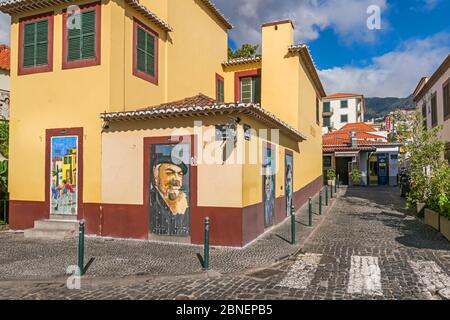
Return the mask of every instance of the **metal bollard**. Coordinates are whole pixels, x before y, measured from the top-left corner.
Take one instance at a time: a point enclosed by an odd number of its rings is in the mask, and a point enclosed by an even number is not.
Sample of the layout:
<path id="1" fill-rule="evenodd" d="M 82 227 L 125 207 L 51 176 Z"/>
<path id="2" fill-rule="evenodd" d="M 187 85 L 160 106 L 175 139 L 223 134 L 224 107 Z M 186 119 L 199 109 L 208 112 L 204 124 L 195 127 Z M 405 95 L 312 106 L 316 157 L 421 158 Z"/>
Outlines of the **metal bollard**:
<path id="1" fill-rule="evenodd" d="M 333 197 L 333 185 L 331 185 L 330 188 L 330 199 L 334 198 Z"/>
<path id="2" fill-rule="evenodd" d="M 295 208 L 293 205 L 291 208 L 291 243 L 292 245 L 296 244 L 296 221 L 295 212 Z"/>
<path id="3" fill-rule="evenodd" d="M 340 176 L 338 173 L 337 178 L 337 188 L 340 189 Z"/>
<path id="4" fill-rule="evenodd" d="M 319 194 L 319 215 L 322 215 L 322 210 L 323 200 L 322 189 Z"/>
<path id="5" fill-rule="evenodd" d="M 312 199 L 310 196 L 309 201 L 309 227 L 312 227 L 313 223 L 312 207 Z"/>
<path id="6" fill-rule="evenodd" d="M 81 276 L 84 275 L 84 245 L 85 225 L 85 221 L 83 220 L 81 220 L 79 224 L 79 237 L 78 256 L 78 266 L 80 270 L 80 274 Z"/>
<path id="7" fill-rule="evenodd" d="M 326 201 L 325 203 L 328 208 L 329 204 L 329 197 L 328 188 L 329 187 L 325 186 L 325 190 L 326 196 L 325 194 Z"/>
<path id="8" fill-rule="evenodd" d="M 334 187 L 334 191 L 337 198 L 337 186 L 338 182 L 336 179 Z"/>
<path id="9" fill-rule="evenodd" d="M 204 240 L 204 264 L 203 269 L 205 270 L 209 270 L 209 252 L 210 248 L 209 247 L 210 227 L 210 221 L 209 217 L 206 217 L 205 220 Z"/>

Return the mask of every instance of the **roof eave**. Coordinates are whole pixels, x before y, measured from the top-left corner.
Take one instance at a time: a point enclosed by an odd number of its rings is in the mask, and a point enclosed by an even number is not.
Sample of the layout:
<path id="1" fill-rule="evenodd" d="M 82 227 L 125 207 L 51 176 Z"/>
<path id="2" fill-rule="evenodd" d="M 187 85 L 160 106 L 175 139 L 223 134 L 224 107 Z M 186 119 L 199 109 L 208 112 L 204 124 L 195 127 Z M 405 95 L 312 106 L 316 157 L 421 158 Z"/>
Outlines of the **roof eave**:
<path id="1" fill-rule="evenodd" d="M 11 0 L 6 2 L 0 3 L 0 11 L 9 15 L 21 13 L 34 10 L 48 8 L 60 4 L 69 3 L 74 1 L 72 0 L 35 0 L 31 1 L 23 0 Z M 167 23 L 160 18 L 137 0 L 125 0 L 125 2 L 163 30 L 167 32 L 173 31 L 173 28 Z"/>
<path id="2" fill-rule="evenodd" d="M 111 113 L 104 113 L 100 116 L 103 121 L 130 121 L 149 120 L 167 118 L 174 118 L 194 116 L 202 116 L 222 114 L 239 113 L 248 115 L 272 127 L 278 128 L 286 135 L 300 142 L 307 140 L 306 136 L 291 127 L 265 110 L 258 106 L 253 104 L 239 104 L 230 104 L 206 106 L 202 107 L 196 106 L 173 108 L 136 111 Z"/>

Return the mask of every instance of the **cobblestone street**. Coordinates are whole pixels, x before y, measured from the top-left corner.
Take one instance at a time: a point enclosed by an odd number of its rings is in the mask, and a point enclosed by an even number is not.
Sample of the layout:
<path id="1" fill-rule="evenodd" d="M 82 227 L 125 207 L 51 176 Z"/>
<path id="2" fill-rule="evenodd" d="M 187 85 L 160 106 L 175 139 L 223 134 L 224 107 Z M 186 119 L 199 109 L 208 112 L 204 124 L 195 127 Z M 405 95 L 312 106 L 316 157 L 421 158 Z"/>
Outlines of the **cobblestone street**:
<path id="1" fill-rule="evenodd" d="M 344 190 L 322 223 L 308 239 L 299 254 L 281 262 L 263 267 L 258 270 L 234 272 L 225 274 L 215 272 L 173 277 L 163 276 L 155 277 L 137 275 L 113 279 L 109 277 L 82 279 L 81 290 L 70 290 L 66 288 L 66 278 L 49 281 L 38 280 L 30 281 L 4 279 L 0 284 L 0 299 L 191 299 L 408 299 L 442 299 L 448 296 L 450 285 L 450 243 L 437 233 L 413 217 L 406 214 L 404 200 L 399 197 L 396 188 L 352 188 Z"/>

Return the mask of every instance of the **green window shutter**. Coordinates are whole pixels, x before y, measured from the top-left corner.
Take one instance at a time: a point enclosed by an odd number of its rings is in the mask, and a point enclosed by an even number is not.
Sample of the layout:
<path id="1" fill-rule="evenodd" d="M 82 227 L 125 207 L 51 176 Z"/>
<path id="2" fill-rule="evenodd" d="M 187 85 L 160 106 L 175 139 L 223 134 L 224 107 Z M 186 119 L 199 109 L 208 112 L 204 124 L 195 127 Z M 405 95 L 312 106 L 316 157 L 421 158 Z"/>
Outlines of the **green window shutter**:
<path id="1" fill-rule="evenodd" d="M 137 27 L 137 42 L 136 46 L 137 54 L 137 70 L 144 73 L 154 77 L 156 74 L 156 64 L 155 37 L 140 27 Z"/>
<path id="2" fill-rule="evenodd" d="M 48 64 L 48 36 L 49 28 L 48 19 L 24 24 L 23 49 L 23 67 L 28 67 L 39 66 Z"/>
<path id="3" fill-rule="evenodd" d="M 147 33 L 146 36 L 146 42 L 147 58 L 148 72 L 151 76 L 155 76 L 155 38 L 151 35 Z"/>
<path id="4" fill-rule="evenodd" d="M 79 60 L 81 57 L 81 30 L 77 28 L 73 28 L 75 29 L 68 29 L 68 31 L 67 36 L 68 34 L 67 44 L 68 48 L 67 53 L 67 59 L 68 61 L 72 61 Z"/>
<path id="5" fill-rule="evenodd" d="M 81 13 L 81 29 L 69 29 L 67 42 L 68 46 L 67 61 L 73 61 L 87 59 L 92 59 L 96 57 L 96 12 L 95 10 L 85 11 Z"/>
<path id="6" fill-rule="evenodd" d="M 47 65 L 48 63 L 48 31 L 49 26 L 48 24 L 48 20 L 41 20 L 36 23 L 36 65 Z"/>
<path id="7" fill-rule="evenodd" d="M 96 10 L 88 11 L 82 13 L 82 36 L 81 57 L 83 59 L 92 59 L 96 57 Z"/>
<path id="8" fill-rule="evenodd" d="M 146 65 L 146 54 L 145 50 L 146 46 L 146 34 L 144 30 L 138 27 L 137 32 L 137 47 L 136 45 L 137 51 L 137 67 L 138 71 L 140 71 L 146 73 L 147 70 Z"/>
<path id="9" fill-rule="evenodd" d="M 24 25 L 23 48 L 23 66 L 26 67 L 31 67 L 35 65 L 35 39 L 36 27 L 36 23 L 28 23 Z"/>
<path id="10" fill-rule="evenodd" d="M 253 95 L 252 99 L 254 103 L 260 103 L 261 101 L 261 77 L 257 76 L 255 77 L 253 77 Z"/>

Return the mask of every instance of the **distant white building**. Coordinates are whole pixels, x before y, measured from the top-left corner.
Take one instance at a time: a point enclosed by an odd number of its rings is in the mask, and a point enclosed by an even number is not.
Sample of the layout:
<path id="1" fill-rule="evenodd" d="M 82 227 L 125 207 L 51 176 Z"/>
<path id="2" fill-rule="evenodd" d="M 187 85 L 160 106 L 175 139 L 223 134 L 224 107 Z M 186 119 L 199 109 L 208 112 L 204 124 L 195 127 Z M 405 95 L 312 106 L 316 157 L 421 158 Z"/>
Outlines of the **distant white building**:
<path id="1" fill-rule="evenodd" d="M 362 94 L 338 93 L 328 96 L 323 99 L 323 134 L 332 131 L 339 130 L 349 123 L 360 123 L 364 122 L 365 106 L 365 100 Z"/>
<path id="2" fill-rule="evenodd" d="M 10 48 L 5 45 L 0 45 L 0 119 L 9 120 L 9 113 L 10 91 Z"/>
<path id="3" fill-rule="evenodd" d="M 448 55 L 446 59 L 431 77 L 425 77 L 421 79 L 414 93 L 415 99 L 416 107 L 422 114 L 426 120 L 423 126 L 429 129 L 443 124 L 443 129 L 441 132 L 441 137 L 446 143 L 446 150 L 445 157 L 450 161 L 450 55 Z"/>

